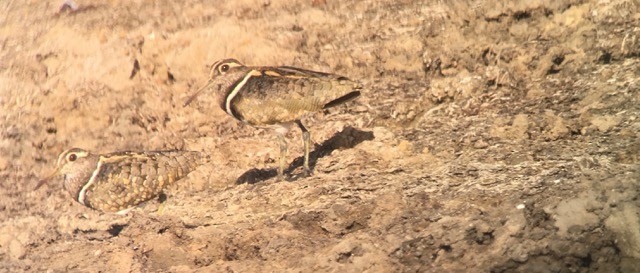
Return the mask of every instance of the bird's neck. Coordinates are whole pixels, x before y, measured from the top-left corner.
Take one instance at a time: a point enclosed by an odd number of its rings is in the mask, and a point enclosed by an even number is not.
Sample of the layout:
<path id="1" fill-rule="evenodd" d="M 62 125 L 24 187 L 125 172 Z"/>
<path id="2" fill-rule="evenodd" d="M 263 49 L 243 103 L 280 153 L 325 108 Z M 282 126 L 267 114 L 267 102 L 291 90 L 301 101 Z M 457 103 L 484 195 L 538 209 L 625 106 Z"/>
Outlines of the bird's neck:
<path id="1" fill-rule="evenodd" d="M 64 175 L 64 188 L 74 200 L 78 201 L 78 197 L 80 192 L 85 185 L 89 182 L 93 174 L 97 167 L 97 161 L 96 164 L 87 165 L 86 167 L 82 169 L 72 173 L 68 173 Z"/>

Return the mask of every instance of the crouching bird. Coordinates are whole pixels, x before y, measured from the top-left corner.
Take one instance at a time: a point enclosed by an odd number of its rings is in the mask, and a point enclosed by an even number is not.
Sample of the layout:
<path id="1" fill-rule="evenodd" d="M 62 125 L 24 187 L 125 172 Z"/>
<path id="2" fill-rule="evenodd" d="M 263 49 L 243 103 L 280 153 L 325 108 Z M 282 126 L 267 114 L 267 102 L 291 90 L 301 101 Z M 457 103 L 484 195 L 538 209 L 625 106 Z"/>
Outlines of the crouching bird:
<path id="1" fill-rule="evenodd" d="M 362 89 L 361 85 L 343 76 L 286 66 L 272 67 L 256 67 L 246 66 L 234 59 L 225 59 L 215 62 L 212 66 L 208 83 L 198 90 L 185 101 L 185 107 L 205 90 L 213 89 L 217 94 L 220 107 L 228 114 L 236 119 L 256 127 L 270 127 L 277 132 L 280 149 L 280 154 L 278 170 L 278 180 L 282 180 L 284 171 L 287 149 L 287 142 L 284 136 L 295 123 L 302 131 L 304 150 L 304 157 L 303 170 L 305 175 L 310 175 L 309 160 L 311 145 L 310 133 L 301 122 L 303 115 L 309 112 L 317 112 L 347 102 L 359 96 Z"/>
<path id="2" fill-rule="evenodd" d="M 116 212 L 123 214 L 140 204 L 156 197 L 168 186 L 183 178 L 203 163 L 207 162 L 207 157 L 199 152 L 191 151 L 178 151 L 118 152 L 101 155 L 92 153 L 78 148 L 72 148 L 61 153 L 58 158 L 54 172 L 46 178 L 41 180 L 36 187 L 37 189 L 57 175 L 63 175 L 63 187 L 73 199 L 85 206 L 104 212 Z"/>

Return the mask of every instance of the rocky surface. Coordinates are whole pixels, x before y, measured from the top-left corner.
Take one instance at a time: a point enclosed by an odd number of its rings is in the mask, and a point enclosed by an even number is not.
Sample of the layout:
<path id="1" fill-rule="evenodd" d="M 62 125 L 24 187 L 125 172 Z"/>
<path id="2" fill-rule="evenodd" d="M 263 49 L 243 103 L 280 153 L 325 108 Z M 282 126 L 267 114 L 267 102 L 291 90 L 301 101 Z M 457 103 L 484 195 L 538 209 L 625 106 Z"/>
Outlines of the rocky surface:
<path id="1" fill-rule="evenodd" d="M 78 10 L 59 10 L 61 2 L 29 0 L 0 2 L 0 115 L 0 272 L 40 271 L 55 272 L 597 272 L 640 272 L 640 116 L 640 2 L 635 0 L 581 1 L 384 1 L 297 1 L 275 0 L 201 1 L 78 1 Z M 362 82 L 366 88 L 359 100 L 304 119 L 316 144 L 313 155 L 314 176 L 301 178 L 302 142 L 299 132 L 290 132 L 289 182 L 274 181 L 278 147 L 272 132 L 240 124 L 219 109 L 211 96 L 201 96 L 193 106 L 181 107 L 184 99 L 207 80 L 209 64 L 230 56 L 250 65 L 290 65 L 341 74 Z M 52 170 L 58 154 L 71 146 L 102 152 L 125 150 L 187 149 L 210 152 L 212 160 L 167 192 L 165 202 L 151 202 L 123 216 L 95 212 L 76 203 L 62 189 L 61 178 L 34 192 L 37 181 Z"/>

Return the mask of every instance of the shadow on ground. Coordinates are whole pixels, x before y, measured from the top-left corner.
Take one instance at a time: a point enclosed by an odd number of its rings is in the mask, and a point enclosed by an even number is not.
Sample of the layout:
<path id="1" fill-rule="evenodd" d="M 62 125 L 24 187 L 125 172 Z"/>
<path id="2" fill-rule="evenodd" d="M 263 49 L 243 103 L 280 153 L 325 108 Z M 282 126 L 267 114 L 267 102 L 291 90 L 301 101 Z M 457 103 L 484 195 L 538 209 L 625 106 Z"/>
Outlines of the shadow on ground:
<path id="1" fill-rule="evenodd" d="M 330 154 L 335 150 L 340 149 L 350 149 L 363 142 L 374 139 L 373 132 L 360 130 L 349 126 L 343 130 L 335 134 L 320 145 L 316 144 L 313 151 L 310 154 L 309 164 L 312 171 L 314 170 L 317 163 L 317 160 Z M 263 169 L 253 168 L 244 173 L 236 180 L 236 184 L 254 184 L 258 182 L 270 179 L 277 176 L 277 168 L 273 168 Z M 295 170 L 303 165 L 304 157 L 302 156 L 294 160 L 285 171 L 286 181 L 294 181 L 303 176 L 301 175 L 292 175 Z"/>

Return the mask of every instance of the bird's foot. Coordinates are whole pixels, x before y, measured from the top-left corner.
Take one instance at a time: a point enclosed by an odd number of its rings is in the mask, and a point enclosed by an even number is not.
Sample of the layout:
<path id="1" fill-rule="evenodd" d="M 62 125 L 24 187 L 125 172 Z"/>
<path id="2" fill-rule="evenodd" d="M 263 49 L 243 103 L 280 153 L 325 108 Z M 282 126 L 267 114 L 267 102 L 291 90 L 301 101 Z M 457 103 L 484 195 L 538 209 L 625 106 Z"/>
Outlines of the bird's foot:
<path id="1" fill-rule="evenodd" d="M 305 167 L 304 169 L 303 167 L 302 177 L 309 177 L 313 175 L 313 173 L 311 169 L 307 167 Z"/>

